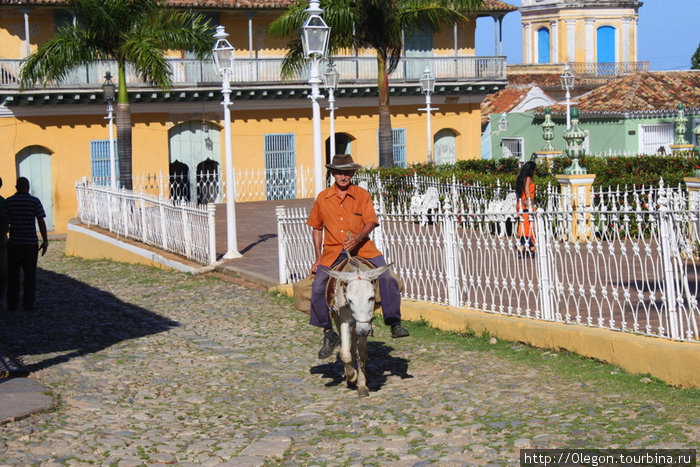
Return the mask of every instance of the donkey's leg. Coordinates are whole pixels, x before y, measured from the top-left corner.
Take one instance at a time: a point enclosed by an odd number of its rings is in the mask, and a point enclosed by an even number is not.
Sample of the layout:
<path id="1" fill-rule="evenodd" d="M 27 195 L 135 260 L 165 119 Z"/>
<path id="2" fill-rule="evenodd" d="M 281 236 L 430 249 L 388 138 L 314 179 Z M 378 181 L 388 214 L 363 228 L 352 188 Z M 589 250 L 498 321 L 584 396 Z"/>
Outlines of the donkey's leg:
<path id="1" fill-rule="evenodd" d="M 367 351 L 367 336 L 357 336 L 357 371 L 358 375 L 357 382 L 358 395 L 361 397 L 369 396 L 369 390 L 366 383 L 366 373 Z"/>
<path id="2" fill-rule="evenodd" d="M 357 375 L 353 365 L 353 357 L 351 349 L 352 344 L 351 341 L 352 339 L 350 327 L 348 321 L 342 321 L 339 326 L 341 342 L 339 354 L 341 360 L 344 364 L 346 380 L 347 384 L 354 384 L 357 378 Z"/>

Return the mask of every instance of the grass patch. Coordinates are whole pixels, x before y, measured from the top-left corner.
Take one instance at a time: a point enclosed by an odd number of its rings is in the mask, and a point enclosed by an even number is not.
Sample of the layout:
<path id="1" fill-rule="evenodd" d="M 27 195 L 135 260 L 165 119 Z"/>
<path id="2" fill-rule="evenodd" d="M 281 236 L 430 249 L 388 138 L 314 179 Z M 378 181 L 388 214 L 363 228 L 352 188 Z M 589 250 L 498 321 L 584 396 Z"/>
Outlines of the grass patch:
<path id="1" fill-rule="evenodd" d="M 524 344 L 505 341 L 496 338 L 496 343 L 491 343 L 492 336 L 488 333 L 478 334 L 470 329 L 460 332 L 440 330 L 429 325 L 425 320 L 413 322 L 404 322 L 404 326 L 410 330 L 412 337 L 428 343 L 450 344 L 463 351 L 489 352 L 514 362 L 536 368 L 546 367 L 558 374 L 582 383 L 654 398 L 672 399 L 677 403 L 691 406 L 695 412 L 700 401 L 700 389 L 696 388 L 684 389 L 671 386 L 652 376 L 627 373 L 616 365 L 608 364 L 567 351 L 559 351 L 535 348 Z"/>

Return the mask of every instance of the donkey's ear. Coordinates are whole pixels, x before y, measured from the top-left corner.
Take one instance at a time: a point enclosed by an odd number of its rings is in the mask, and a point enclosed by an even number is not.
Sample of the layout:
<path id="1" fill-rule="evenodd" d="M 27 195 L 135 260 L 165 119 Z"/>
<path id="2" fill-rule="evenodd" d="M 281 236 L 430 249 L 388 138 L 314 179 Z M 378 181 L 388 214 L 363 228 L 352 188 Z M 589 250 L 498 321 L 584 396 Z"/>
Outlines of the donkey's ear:
<path id="1" fill-rule="evenodd" d="M 360 276 L 363 280 L 367 280 L 372 281 L 378 278 L 382 274 L 389 269 L 390 265 L 385 265 L 377 268 L 359 272 Z"/>
<path id="2" fill-rule="evenodd" d="M 327 270 L 328 275 L 334 278 L 343 282 L 347 282 L 358 277 L 358 272 L 337 271 L 333 270 Z"/>

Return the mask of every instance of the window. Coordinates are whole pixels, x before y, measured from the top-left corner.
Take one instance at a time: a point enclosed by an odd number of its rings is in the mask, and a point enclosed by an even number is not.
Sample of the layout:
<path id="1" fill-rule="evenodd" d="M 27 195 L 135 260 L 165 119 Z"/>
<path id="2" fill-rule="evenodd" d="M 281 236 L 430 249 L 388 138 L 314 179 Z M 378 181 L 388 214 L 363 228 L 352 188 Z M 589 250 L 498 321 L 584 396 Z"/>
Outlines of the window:
<path id="1" fill-rule="evenodd" d="M 90 142 L 91 166 L 91 177 L 94 184 L 105 186 L 111 186 L 111 170 L 109 146 L 109 140 L 94 140 Z M 117 184 L 119 184 L 119 168 L 117 154 L 117 142 L 115 138 L 114 143 L 114 151 L 116 174 Z"/>
<path id="2" fill-rule="evenodd" d="M 456 136 L 455 132 L 449 129 L 442 129 L 435 134 L 434 143 L 434 156 L 436 164 L 442 164 L 455 163 L 457 158 L 456 143 Z"/>
<path id="3" fill-rule="evenodd" d="M 639 150 L 640 154 L 656 154 L 660 152 L 667 154 L 671 154 L 670 146 L 674 140 L 673 124 L 670 123 L 666 124 L 655 124 L 641 125 L 639 135 L 640 135 Z M 662 147 L 664 151 L 660 151 Z"/>
<path id="4" fill-rule="evenodd" d="M 295 138 L 295 134 L 268 134 L 264 136 L 264 148 L 266 180 L 266 199 L 270 200 L 291 199 L 296 198 L 296 173 Z"/>
<path id="5" fill-rule="evenodd" d="M 502 157 L 513 157 L 522 160 L 523 150 L 523 142 L 522 138 L 504 138 L 501 140 L 502 152 Z"/>
<path id="6" fill-rule="evenodd" d="M 402 167 L 406 167 L 406 145 L 405 128 L 392 128 L 393 152 L 393 156 L 394 166 Z"/>
<path id="7" fill-rule="evenodd" d="M 550 63 L 550 31 L 546 28 L 541 28 L 537 31 L 538 37 L 538 63 Z"/>

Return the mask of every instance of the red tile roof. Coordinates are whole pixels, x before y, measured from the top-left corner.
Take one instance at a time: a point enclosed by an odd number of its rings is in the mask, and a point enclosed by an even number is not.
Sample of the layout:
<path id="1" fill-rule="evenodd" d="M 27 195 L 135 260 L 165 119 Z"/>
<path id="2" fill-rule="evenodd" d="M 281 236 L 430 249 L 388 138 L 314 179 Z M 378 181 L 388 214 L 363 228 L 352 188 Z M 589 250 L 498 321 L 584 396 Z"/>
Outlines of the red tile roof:
<path id="1" fill-rule="evenodd" d="M 489 114 L 496 113 L 509 112 L 515 107 L 526 97 L 528 93 L 534 86 L 532 85 L 513 85 L 509 84 L 507 87 L 495 93 L 489 94 L 482 102 L 480 106 L 481 110 L 481 121 L 482 125 L 486 125 L 489 120 Z"/>
<path id="2" fill-rule="evenodd" d="M 678 104 L 682 103 L 686 109 L 700 109 L 700 71 L 689 70 L 673 72 L 647 72 L 626 76 L 612 81 L 576 98 L 574 103 L 582 113 L 598 113 L 603 114 L 668 111 L 675 112 Z M 564 105 L 552 106 L 552 111 L 564 111 Z"/>

